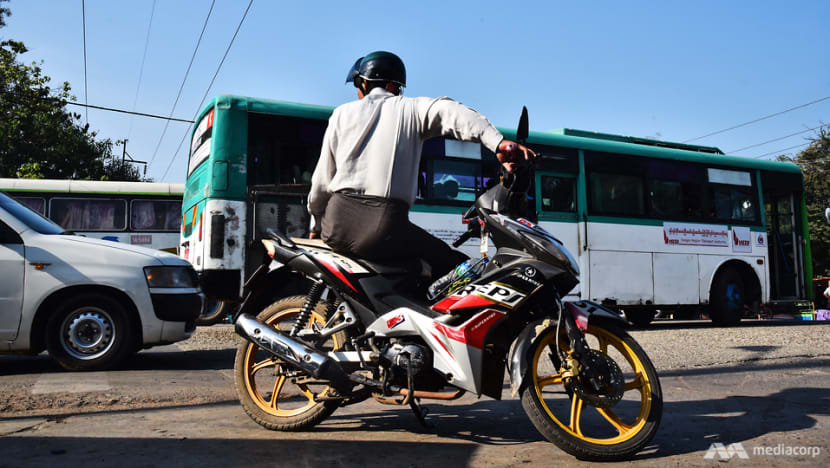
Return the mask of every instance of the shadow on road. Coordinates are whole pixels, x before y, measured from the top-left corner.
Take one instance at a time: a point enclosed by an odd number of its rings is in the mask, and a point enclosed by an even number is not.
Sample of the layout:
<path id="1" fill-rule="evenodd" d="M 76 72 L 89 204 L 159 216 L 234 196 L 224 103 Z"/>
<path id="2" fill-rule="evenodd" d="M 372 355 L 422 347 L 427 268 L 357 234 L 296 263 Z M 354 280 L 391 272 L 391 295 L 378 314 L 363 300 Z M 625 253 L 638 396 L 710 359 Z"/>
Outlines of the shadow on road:
<path id="1" fill-rule="evenodd" d="M 349 466 L 365 467 L 428 466 L 460 466 L 471 458 L 476 448 L 476 444 L 432 442 L 415 442 L 395 441 L 393 445 L 369 441 L 353 441 L 314 439 L 295 440 L 259 439 L 205 439 L 135 438 L 32 437 L 26 439 L 26 447 L 22 449 L 19 438 L 0 438 L 0 450 L 4 455 L 4 461 L 12 462 L 16 466 L 114 466 L 241 466 L 288 466 L 292 467 Z"/>
<path id="2" fill-rule="evenodd" d="M 151 349 L 139 353 L 127 359 L 117 370 L 219 370 L 232 369 L 235 355 L 235 349 L 175 351 L 156 351 Z M 46 352 L 35 356 L 20 355 L 0 356 L 0 376 L 34 374 L 57 372 L 66 372 L 47 356 Z M 82 375 L 83 371 L 77 374 Z"/>

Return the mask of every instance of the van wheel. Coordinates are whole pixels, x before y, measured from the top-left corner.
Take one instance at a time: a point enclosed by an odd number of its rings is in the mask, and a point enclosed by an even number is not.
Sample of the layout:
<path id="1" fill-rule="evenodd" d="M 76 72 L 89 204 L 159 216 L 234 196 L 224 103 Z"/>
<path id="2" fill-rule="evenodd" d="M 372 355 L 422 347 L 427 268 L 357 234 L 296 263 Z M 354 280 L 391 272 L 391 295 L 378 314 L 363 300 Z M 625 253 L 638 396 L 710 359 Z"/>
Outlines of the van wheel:
<path id="1" fill-rule="evenodd" d="M 741 321 L 745 308 L 747 302 L 745 285 L 741 275 L 735 270 L 731 268 L 727 268 L 720 273 L 715 280 L 711 294 L 711 309 L 710 314 L 712 322 L 717 325 L 727 326 L 736 325 Z"/>
<path id="2" fill-rule="evenodd" d="M 101 294 L 83 294 L 68 301 L 54 314 L 48 319 L 46 343 L 49 354 L 64 369 L 76 371 L 110 369 L 124 360 L 135 348 L 135 337 L 124 308 L 116 300 Z"/>

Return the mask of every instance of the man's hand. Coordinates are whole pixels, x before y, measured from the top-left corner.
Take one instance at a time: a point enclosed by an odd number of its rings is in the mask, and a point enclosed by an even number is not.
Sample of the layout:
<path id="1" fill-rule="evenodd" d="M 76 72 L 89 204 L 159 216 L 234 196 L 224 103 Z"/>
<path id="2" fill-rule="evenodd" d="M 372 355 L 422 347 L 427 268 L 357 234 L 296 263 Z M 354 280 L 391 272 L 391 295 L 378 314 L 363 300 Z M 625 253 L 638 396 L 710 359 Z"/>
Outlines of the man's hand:
<path id="1" fill-rule="evenodd" d="M 309 235 L 309 239 L 315 239 L 319 237 L 318 233 L 312 232 Z"/>
<path id="2" fill-rule="evenodd" d="M 505 139 L 499 144 L 496 155 L 498 160 L 505 168 L 509 172 L 514 172 L 516 166 L 516 162 L 522 160 L 532 161 L 536 156 L 535 152 L 525 146 L 509 140 Z"/>

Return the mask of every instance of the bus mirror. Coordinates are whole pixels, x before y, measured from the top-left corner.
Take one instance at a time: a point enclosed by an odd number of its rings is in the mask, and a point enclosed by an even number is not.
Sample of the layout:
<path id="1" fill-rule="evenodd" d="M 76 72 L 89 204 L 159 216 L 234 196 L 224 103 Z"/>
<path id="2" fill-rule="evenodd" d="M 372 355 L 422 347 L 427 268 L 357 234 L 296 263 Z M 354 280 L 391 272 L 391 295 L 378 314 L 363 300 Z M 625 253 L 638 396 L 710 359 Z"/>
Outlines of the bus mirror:
<path id="1" fill-rule="evenodd" d="M 826 222 L 829 224 L 830 224 L 830 207 L 829 207 L 827 208 L 826 208 L 824 213 Z"/>
<path id="2" fill-rule="evenodd" d="M 528 137 L 529 132 L 528 113 L 527 109 L 524 105 L 523 108 L 518 127 L 517 131 L 517 135 L 516 139 L 520 142 L 525 142 Z"/>

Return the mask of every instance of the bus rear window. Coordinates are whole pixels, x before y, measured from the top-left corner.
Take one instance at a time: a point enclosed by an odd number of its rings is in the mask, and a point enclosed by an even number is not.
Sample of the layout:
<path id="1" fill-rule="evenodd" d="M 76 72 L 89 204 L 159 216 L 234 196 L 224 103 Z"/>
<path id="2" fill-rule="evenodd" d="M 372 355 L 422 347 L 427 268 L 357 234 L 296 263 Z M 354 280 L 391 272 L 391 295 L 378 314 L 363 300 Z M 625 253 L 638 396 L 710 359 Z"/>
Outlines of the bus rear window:
<path id="1" fill-rule="evenodd" d="M 133 200 L 131 203 L 131 219 L 130 221 L 131 229 L 135 231 L 162 231 L 177 232 L 180 227 L 180 220 L 182 205 L 181 201 L 167 200 Z"/>
<path id="2" fill-rule="evenodd" d="M 50 218 L 67 230 L 82 231 L 119 231 L 126 229 L 126 200 L 112 199 L 59 198 L 53 198 L 50 202 Z"/>
<path id="3" fill-rule="evenodd" d="M 212 108 L 202 119 L 199 123 L 194 132 L 191 144 L 190 159 L 188 169 L 188 176 L 203 162 L 207 159 L 210 154 L 210 149 L 212 137 L 212 131 L 214 120 L 214 111 Z"/>

